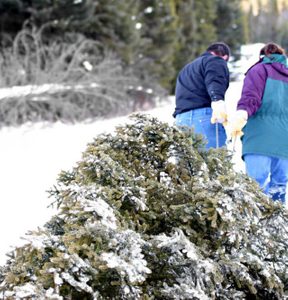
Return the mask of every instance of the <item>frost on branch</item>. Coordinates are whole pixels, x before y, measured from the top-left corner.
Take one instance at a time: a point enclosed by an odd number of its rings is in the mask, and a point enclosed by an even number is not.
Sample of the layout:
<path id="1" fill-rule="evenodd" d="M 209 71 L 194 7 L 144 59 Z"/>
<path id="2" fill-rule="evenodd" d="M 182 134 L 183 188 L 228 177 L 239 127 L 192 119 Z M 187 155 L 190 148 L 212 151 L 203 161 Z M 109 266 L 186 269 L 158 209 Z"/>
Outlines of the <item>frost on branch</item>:
<path id="1" fill-rule="evenodd" d="M 3 299 L 196 299 L 240 299 L 286 299 L 288 291 L 288 254 L 287 213 L 280 203 L 274 203 L 261 192 L 256 183 L 244 175 L 233 172 L 230 154 L 223 149 L 203 151 L 202 139 L 191 132 L 183 132 L 153 118 L 139 114 L 131 117 L 131 122 L 116 129 L 115 134 L 100 135 L 88 146 L 80 162 L 69 172 L 62 172 L 59 176 L 57 185 L 51 192 L 60 211 L 43 227 L 26 235 L 27 244 L 12 251 L 7 264 L 0 269 L 0 294 Z"/>

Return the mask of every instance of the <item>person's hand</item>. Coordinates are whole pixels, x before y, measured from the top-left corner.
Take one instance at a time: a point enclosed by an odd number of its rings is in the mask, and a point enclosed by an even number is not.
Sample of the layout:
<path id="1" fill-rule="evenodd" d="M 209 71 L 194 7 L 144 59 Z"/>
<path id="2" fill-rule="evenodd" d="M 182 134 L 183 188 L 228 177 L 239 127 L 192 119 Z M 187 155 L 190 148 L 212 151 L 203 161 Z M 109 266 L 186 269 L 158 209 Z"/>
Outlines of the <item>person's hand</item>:
<path id="1" fill-rule="evenodd" d="M 234 116 L 230 122 L 230 126 L 231 136 L 232 138 L 241 137 L 243 134 L 242 130 L 245 125 L 246 125 L 248 117 L 248 113 L 244 110 L 237 110 Z"/>
<path id="2" fill-rule="evenodd" d="M 224 127 L 226 125 L 227 121 L 227 117 L 226 108 L 224 100 L 220 100 L 216 101 L 212 101 L 211 105 L 212 111 L 211 123 L 213 124 L 216 123 L 223 123 Z"/>

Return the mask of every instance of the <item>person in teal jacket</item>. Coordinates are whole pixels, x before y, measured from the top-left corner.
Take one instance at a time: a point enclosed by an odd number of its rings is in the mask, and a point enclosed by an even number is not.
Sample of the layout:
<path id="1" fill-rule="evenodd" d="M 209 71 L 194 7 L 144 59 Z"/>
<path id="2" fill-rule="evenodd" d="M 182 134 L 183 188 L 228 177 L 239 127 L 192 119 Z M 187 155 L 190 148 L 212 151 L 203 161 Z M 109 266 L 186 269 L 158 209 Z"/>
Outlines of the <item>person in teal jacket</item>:
<path id="1" fill-rule="evenodd" d="M 247 71 L 243 86 L 241 97 L 237 105 L 237 109 L 235 117 L 231 123 L 231 137 L 242 136 L 242 158 L 244 159 L 247 174 L 257 181 L 265 193 L 269 195 L 273 200 L 278 200 L 285 203 L 286 193 L 286 188 L 288 180 L 288 73 L 287 58 L 284 50 L 278 45 L 274 43 L 268 43 L 260 50 L 260 60 Z"/>

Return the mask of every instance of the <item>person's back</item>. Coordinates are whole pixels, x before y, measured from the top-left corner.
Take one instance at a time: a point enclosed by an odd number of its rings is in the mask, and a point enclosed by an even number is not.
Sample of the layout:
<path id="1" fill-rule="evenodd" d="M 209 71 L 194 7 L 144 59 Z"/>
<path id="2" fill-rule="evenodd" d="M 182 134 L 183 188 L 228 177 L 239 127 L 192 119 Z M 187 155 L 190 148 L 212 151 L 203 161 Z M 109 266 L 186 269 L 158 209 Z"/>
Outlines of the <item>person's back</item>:
<path id="1" fill-rule="evenodd" d="M 203 135 L 207 142 L 206 148 L 221 146 L 225 145 L 226 138 L 226 134 L 222 124 L 219 128 L 218 136 L 216 136 L 215 125 L 210 123 L 211 117 L 216 123 L 221 123 L 226 120 L 226 115 L 224 99 L 225 93 L 229 85 L 229 73 L 227 63 L 230 53 L 229 47 L 223 43 L 214 43 L 207 48 L 207 51 L 193 61 L 187 64 L 179 73 L 177 78 L 175 94 L 176 100 L 176 107 L 173 115 L 176 119 L 176 126 L 183 126 L 194 127 L 194 131 Z M 216 120 L 215 118 L 215 112 L 217 115 Z M 212 108 L 214 114 L 212 117 Z M 219 141 L 215 140 L 219 137 Z"/>
<path id="2" fill-rule="evenodd" d="M 229 85 L 229 73 L 226 62 L 223 59 L 208 52 L 207 51 L 193 61 L 185 66 L 178 74 L 175 92 L 176 100 L 176 108 L 173 116 L 175 116 L 180 113 L 194 109 L 207 107 L 211 107 L 211 101 L 215 101 L 224 99 L 224 95 Z"/>

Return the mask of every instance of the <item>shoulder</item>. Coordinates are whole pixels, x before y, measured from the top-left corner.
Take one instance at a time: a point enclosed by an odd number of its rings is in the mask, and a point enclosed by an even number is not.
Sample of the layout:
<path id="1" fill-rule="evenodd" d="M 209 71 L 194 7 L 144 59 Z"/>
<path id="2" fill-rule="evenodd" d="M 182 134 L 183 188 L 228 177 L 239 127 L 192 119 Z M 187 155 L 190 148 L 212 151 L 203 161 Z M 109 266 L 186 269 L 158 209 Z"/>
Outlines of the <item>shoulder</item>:
<path id="1" fill-rule="evenodd" d="M 225 60 L 224 60 L 220 57 L 212 54 L 208 52 L 205 52 L 204 55 L 203 53 L 201 57 L 204 58 L 202 59 L 208 62 L 217 63 L 221 63 L 226 64 Z"/>
<path id="2" fill-rule="evenodd" d="M 222 58 L 221 57 L 210 54 L 210 56 L 207 56 L 206 60 L 204 62 L 203 60 L 203 65 L 205 72 L 209 73 L 213 72 L 214 76 L 216 75 L 228 77 L 229 76 L 229 72 L 227 62 Z"/>
<path id="3" fill-rule="evenodd" d="M 257 73 L 264 74 L 266 73 L 266 68 L 264 64 L 263 64 L 261 60 L 259 61 L 253 65 L 246 71 L 245 75 L 246 75 L 250 74 L 249 75 Z"/>
<path id="4" fill-rule="evenodd" d="M 260 62 L 258 62 L 249 68 L 245 75 L 244 83 L 247 84 L 248 82 L 252 82 L 253 84 L 257 84 L 257 86 L 262 86 L 266 82 L 268 75 L 267 65 L 265 65 Z"/>
<path id="5" fill-rule="evenodd" d="M 222 69 L 226 69 L 228 70 L 227 62 L 222 58 L 218 56 L 210 54 L 211 55 L 205 56 L 203 61 L 204 65 L 208 68 Z"/>
<path id="6" fill-rule="evenodd" d="M 203 60 L 204 62 L 205 57 L 201 55 L 202 56 L 199 56 L 192 61 L 188 63 L 181 69 L 180 73 L 187 72 L 195 72 L 193 71 L 200 69 L 203 64 Z"/>

